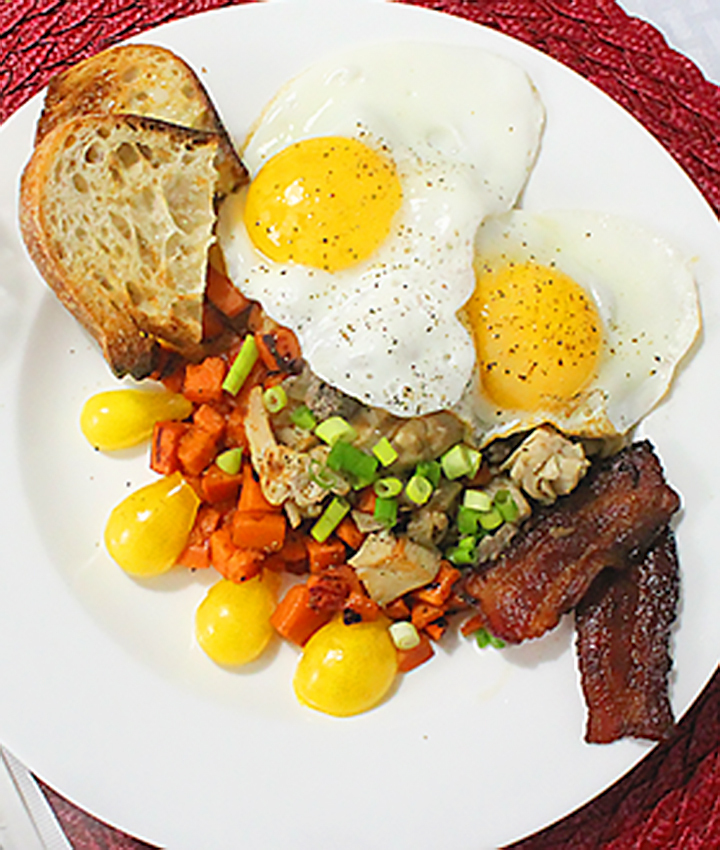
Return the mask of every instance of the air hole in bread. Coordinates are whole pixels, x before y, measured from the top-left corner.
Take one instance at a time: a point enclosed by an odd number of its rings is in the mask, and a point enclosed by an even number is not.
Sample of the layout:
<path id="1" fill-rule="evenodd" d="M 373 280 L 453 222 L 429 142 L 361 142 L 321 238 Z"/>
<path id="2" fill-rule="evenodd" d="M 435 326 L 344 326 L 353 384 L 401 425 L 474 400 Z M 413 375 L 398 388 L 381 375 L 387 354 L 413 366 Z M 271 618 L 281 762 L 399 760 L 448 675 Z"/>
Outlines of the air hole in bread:
<path id="1" fill-rule="evenodd" d="M 102 138 L 106 139 L 110 137 L 112 130 L 108 127 L 100 125 L 96 130 L 97 134 Z"/>
<path id="2" fill-rule="evenodd" d="M 77 191 L 84 194 L 88 191 L 89 187 L 87 182 L 83 175 L 79 173 L 75 173 L 72 178 L 72 182 L 74 186 Z"/>
<path id="3" fill-rule="evenodd" d="M 136 226 L 135 233 L 137 247 L 140 258 L 142 264 L 150 267 L 151 268 L 156 268 L 158 264 L 158 258 L 152 247 L 145 238 L 139 229 Z"/>
<path id="4" fill-rule="evenodd" d="M 94 143 L 85 150 L 85 159 L 87 163 L 92 164 L 100 163 L 104 158 L 105 152 L 100 144 Z"/>
<path id="5" fill-rule="evenodd" d="M 142 156 L 149 162 L 153 163 L 153 152 L 151 147 L 142 143 L 138 142 L 137 145 L 137 149 Z"/>
<path id="6" fill-rule="evenodd" d="M 84 241 L 87 237 L 87 231 L 83 228 L 78 226 L 75 230 L 75 234 L 76 238 L 80 241 Z"/>
<path id="7" fill-rule="evenodd" d="M 192 84 L 186 83 L 181 89 L 181 93 L 186 99 L 191 100 L 195 99 L 196 96 L 196 92 Z"/>
<path id="8" fill-rule="evenodd" d="M 130 168 L 139 161 L 140 157 L 135 146 L 127 142 L 123 142 L 118 147 L 115 152 L 118 159 L 125 168 Z"/>
<path id="9" fill-rule="evenodd" d="M 139 74 L 139 69 L 135 64 L 125 69 L 121 76 L 121 80 L 126 83 L 131 83 L 137 78 Z"/>
<path id="10" fill-rule="evenodd" d="M 116 184 L 120 186 L 124 185 L 124 179 L 121 173 L 117 168 L 113 166 L 109 169 L 109 173 L 112 179 Z"/>
<path id="11" fill-rule="evenodd" d="M 125 288 L 127 292 L 131 302 L 135 306 L 141 305 L 143 298 L 142 293 L 133 282 L 129 281 L 125 283 Z"/>
<path id="12" fill-rule="evenodd" d="M 132 231 L 129 224 L 125 218 L 109 210 L 109 216 L 111 221 L 114 226 L 123 237 L 125 240 L 130 240 L 132 236 Z"/>
<path id="13" fill-rule="evenodd" d="M 67 149 L 71 147 L 75 144 L 76 140 L 76 136 L 70 133 L 64 141 L 64 148 Z"/>

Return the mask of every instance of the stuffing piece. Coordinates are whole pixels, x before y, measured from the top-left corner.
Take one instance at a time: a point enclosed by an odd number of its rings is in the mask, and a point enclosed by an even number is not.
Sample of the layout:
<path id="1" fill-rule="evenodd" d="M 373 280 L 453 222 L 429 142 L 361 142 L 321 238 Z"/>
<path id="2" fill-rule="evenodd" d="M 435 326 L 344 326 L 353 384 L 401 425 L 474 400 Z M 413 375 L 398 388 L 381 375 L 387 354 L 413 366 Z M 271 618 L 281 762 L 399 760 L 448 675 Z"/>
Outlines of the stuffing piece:
<path id="1" fill-rule="evenodd" d="M 548 426 L 542 426 L 532 432 L 503 464 L 502 469 L 508 471 L 512 480 L 532 498 L 543 504 L 552 504 L 558 496 L 566 495 L 574 489 L 590 465 L 581 444 L 572 442 Z"/>
<path id="2" fill-rule="evenodd" d="M 310 508 L 319 505 L 328 494 L 328 490 L 315 482 L 311 474 L 311 468 L 314 462 L 323 465 L 327 457 L 328 449 L 324 446 L 317 446 L 308 452 L 301 452 L 278 443 L 273 432 L 262 398 L 262 388 L 254 387 L 249 396 L 245 428 L 250 449 L 252 465 L 259 477 L 262 490 L 268 501 L 274 505 L 281 505 L 291 501 L 301 513 Z M 339 495 L 344 495 L 350 490 L 349 484 L 338 477 L 337 486 L 332 489 Z"/>

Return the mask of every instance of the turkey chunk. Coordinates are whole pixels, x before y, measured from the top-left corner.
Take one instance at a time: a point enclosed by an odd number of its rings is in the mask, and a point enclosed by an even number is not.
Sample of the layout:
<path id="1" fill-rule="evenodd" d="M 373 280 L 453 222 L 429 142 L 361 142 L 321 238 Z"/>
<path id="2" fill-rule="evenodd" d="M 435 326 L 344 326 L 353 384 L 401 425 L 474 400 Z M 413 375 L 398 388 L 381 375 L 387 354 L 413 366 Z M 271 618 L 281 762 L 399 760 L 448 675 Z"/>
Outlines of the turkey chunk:
<path id="1" fill-rule="evenodd" d="M 543 504 L 551 504 L 560 496 L 566 495 L 574 489 L 587 470 L 590 464 L 585 455 L 582 445 L 572 442 L 547 425 L 535 430 L 524 440 L 503 465 L 502 469 L 509 472 L 510 478 L 532 498 Z"/>
<path id="2" fill-rule="evenodd" d="M 395 537 L 389 530 L 368 536 L 359 550 L 348 562 L 353 567 L 371 597 L 380 605 L 385 605 L 407 592 L 425 585 L 434 580 L 440 568 L 441 558 L 439 553 L 416 543 L 405 537 Z"/>

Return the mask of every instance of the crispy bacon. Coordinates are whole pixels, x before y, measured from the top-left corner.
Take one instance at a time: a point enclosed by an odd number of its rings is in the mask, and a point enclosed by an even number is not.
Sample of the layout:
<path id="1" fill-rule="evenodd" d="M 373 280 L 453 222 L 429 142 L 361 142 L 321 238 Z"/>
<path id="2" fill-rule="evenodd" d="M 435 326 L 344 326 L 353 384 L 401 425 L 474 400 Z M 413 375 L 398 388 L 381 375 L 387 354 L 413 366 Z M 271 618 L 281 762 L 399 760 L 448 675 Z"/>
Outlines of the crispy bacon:
<path id="1" fill-rule="evenodd" d="M 496 561 L 481 566 L 468 577 L 464 589 L 476 602 L 489 630 L 511 644 L 538 637 L 558 624 L 561 615 L 573 609 L 584 595 L 597 575 L 606 567 L 624 569 L 632 552 L 646 551 L 680 505 L 679 497 L 665 482 L 661 465 L 648 441 L 633 444 L 612 457 L 597 463 L 573 493 L 557 502 L 552 508 L 540 510 L 525 533 L 518 534 Z"/>
<path id="2" fill-rule="evenodd" d="M 585 740 L 591 743 L 608 743 L 625 736 L 661 740 L 667 736 L 674 722 L 668 694 L 668 676 L 671 666 L 671 659 L 668 651 L 671 625 L 675 619 L 679 594 L 679 570 L 674 535 L 670 529 L 665 529 L 645 557 L 624 571 L 602 571 L 576 609 L 577 647 L 582 687 L 588 709 L 588 717 Z"/>

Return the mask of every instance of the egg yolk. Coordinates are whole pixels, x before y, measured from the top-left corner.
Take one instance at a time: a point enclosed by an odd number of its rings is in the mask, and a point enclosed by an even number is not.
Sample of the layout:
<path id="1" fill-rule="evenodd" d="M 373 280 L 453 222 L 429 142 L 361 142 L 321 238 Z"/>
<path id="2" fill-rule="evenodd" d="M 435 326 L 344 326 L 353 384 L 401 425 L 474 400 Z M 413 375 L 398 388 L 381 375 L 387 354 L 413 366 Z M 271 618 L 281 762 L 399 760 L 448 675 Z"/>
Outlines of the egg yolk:
<path id="1" fill-rule="evenodd" d="M 466 313 L 474 334 L 483 391 L 498 407 L 533 412 L 539 409 L 562 405 L 583 389 L 596 372 L 602 339 L 601 322 L 595 306 L 578 284 L 561 271 L 529 261 L 522 263 L 506 263 L 496 266 L 478 264 L 476 288 L 466 307 Z"/>
<path id="2" fill-rule="evenodd" d="M 402 196 L 401 185 L 392 161 L 359 141 L 340 137 L 321 137 L 298 142 L 283 150 L 265 164 L 249 187 L 244 215 L 245 226 L 255 246 L 269 258 L 279 263 L 296 263 L 332 272 L 346 268 L 371 256 L 388 235 L 394 215 L 400 207 Z"/>

